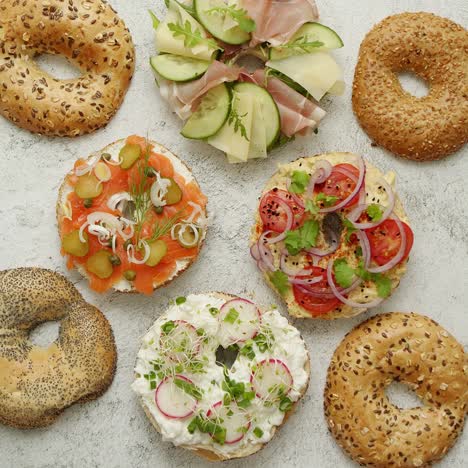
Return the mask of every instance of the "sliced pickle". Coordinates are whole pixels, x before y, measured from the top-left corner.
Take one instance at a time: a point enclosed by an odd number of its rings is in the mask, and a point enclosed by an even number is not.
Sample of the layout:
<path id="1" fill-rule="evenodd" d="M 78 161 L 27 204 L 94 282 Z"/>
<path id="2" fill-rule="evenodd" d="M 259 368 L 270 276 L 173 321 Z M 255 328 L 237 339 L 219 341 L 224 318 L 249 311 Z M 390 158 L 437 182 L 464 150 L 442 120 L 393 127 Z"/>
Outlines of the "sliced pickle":
<path id="1" fill-rule="evenodd" d="M 189 225 L 185 227 L 179 224 L 175 228 L 174 232 L 176 239 L 182 247 L 187 248 L 193 248 L 199 244 L 202 237 L 202 229 L 197 229 L 198 234 L 198 238 L 196 241 L 196 233 L 194 230 L 194 228 Z M 183 229 L 183 233 L 179 238 L 180 230 Z"/>
<path id="2" fill-rule="evenodd" d="M 62 247 L 65 252 L 71 255 L 78 257 L 83 257 L 87 255 L 89 251 L 88 233 L 83 232 L 83 237 L 85 238 L 85 242 L 81 242 L 79 235 L 79 230 L 75 230 L 65 235 L 62 240 Z"/>
<path id="3" fill-rule="evenodd" d="M 102 192 L 103 188 L 102 185 L 94 174 L 88 173 L 78 178 L 78 181 L 75 187 L 75 192 L 79 198 L 84 199 L 90 199 L 98 197 Z"/>
<path id="4" fill-rule="evenodd" d="M 141 148 L 139 145 L 131 144 L 126 144 L 120 151 L 119 155 L 122 162 L 121 163 L 120 167 L 125 170 L 130 169 L 133 165 L 139 158 L 141 155 Z"/>
<path id="5" fill-rule="evenodd" d="M 150 251 L 150 255 L 147 261 L 146 260 L 146 265 L 152 267 L 156 266 L 162 259 L 166 254 L 168 249 L 166 243 L 162 240 L 156 240 L 156 241 L 149 243 Z"/>
<path id="6" fill-rule="evenodd" d="M 94 274 L 101 279 L 107 279 L 112 275 L 113 271 L 113 266 L 110 260 L 112 253 L 106 250 L 102 250 L 91 256 L 87 261 L 86 267 L 88 271 Z"/>
<path id="7" fill-rule="evenodd" d="M 167 193 L 164 197 L 165 201 L 166 201 L 167 205 L 173 205 L 179 203 L 182 198 L 183 194 L 181 189 L 177 183 L 172 178 L 168 178 L 168 179 L 171 183 L 168 187 Z"/>

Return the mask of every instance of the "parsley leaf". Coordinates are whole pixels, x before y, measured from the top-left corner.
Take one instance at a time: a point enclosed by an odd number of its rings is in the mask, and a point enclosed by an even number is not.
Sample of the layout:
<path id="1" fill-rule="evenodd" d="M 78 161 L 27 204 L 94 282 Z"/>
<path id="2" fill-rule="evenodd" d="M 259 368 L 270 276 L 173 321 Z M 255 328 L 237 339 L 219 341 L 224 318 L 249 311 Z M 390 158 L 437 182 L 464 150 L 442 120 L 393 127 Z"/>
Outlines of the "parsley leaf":
<path id="1" fill-rule="evenodd" d="M 283 272 L 280 270 L 278 270 L 270 274 L 269 278 L 272 283 L 281 295 L 284 295 L 289 289 L 290 288 L 288 276 Z"/>
<path id="2" fill-rule="evenodd" d="M 318 213 L 319 209 L 315 204 L 313 201 L 308 199 L 305 203 L 305 210 L 313 215 L 315 215 Z"/>
<path id="3" fill-rule="evenodd" d="M 307 172 L 303 171 L 294 171 L 291 178 L 291 183 L 289 191 L 293 193 L 300 194 L 304 193 L 309 183 L 310 176 Z"/>
<path id="4" fill-rule="evenodd" d="M 307 220 L 302 227 L 296 230 L 286 232 L 285 245 L 290 255 L 296 255 L 303 249 L 308 249 L 316 245 L 317 238 L 320 229 L 318 221 L 314 220 Z"/>
<path id="5" fill-rule="evenodd" d="M 236 309 L 232 308 L 231 308 L 226 315 L 223 321 L 231 324 L 235 324 L 234 323 L 239 317 L 239 313 Z"/>
<path id="6" fill-rule="evenodd" d="M 343 219 L 343 223 L 347 230 L 345 237 L 346 240 L 349 244 L 352 235 L 356 230 L 356 229 L 353 224 L 349 219 L 345 218 Z"/>
<path id="7" fill-rule="evenodd" d="M 322 202 L 325 207 L 330 207 L 334 205 L 338 200 L 338 197 L 326 195 L 326 194 L 322 192 L 317 195 L 316 200 L 318 202 Z"/>
<path id="8" fill-rule="evenodd" d="M 353 281 L 355 274 L 355 270 L 349 266 L 346 259 L 342 258 L 336 260 L 334 264 L 334 269 L 335 277 L 336 281 L 341 287 L 346 288 L 350 287 Z"/>
<path id="9" fill-rule="evenodd" d="M 376 204 L 372 204 L 367 207 L 367 213 L 373 222 L 377 222 L 381 220 L 383 215 L 383 212 L 380 206 Z"/>
<path id="10" fill-rule="evenodd" d="M 236 9 L 234 5 L 223 7 L 216 7 L 206 11 L 207 14 L 216 13 L 221 13 L 225 16 L 229 15 L 237 22 L 241 30 L 249 33 L 255 31 L 256 27 L 256 24 L 254 20 L 248 16 L 248 12 L 243 9 Z"/>
<path id="11" fill-rule="evenodd" d="M 379 274 L 375 281 L 377 288 L 377 292 L 379 297 L 384 298 L 386 298 L 390 296 L 392 287 L 392 283 L 390 279 L 387 277 Z"/>
<path id="12" fill-rule="evenodd" d="M 194 47 L 200 44 L 204 44 L 211 48 L 215 49 L 219 49 L 218 43 L 212 39 L 203 37 L 201 31 L 197 29 L 192 30 L 192 25 L 190 21 L 186 20 L 183 26 L 175 23 L 169 23 L 168 26 L 169 29 L 172 33 L 175 38 L 179 37 L 183 37 L 184 41 L 184 46 L 188 48 Z"/>

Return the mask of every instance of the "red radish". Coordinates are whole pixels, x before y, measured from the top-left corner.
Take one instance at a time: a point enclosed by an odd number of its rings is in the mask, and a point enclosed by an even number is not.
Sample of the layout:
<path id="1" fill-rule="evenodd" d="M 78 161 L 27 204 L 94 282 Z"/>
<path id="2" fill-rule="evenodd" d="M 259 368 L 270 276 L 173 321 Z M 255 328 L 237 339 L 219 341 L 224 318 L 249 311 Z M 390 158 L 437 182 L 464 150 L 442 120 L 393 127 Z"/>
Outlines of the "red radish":
<path id="1" fill-rule="evenodd" d="M 173 377 L 166 377 L 158 386 L 156 390 L 155 397 L 156 405 L 163 415 L 171 419 L 181 419 L 186 418 L 192 415 L 197 407 L 198 403 L 196 399 L 177 386 L 174 381 L 176 379 L 180 379 L 190 384 L 194 384 L 191 380 L 181 375 L 177 375 Z"/>
<path id="2" fill-rule="evenodd" d="M 221 307 L 219 317 L 221 328 L 221 335 L 223 338 L 223 345 L 228 346 L 235 343 L 243 342 L 254 337 L 257 333 L 261 322 L 261 313 L 255 304 L 247 300 L 238 298 L 228 301 Z"/>
<path id="3" fill-rule="evenodd" d="M 196 328 L 188 322 L 181 320 L 174 320 L 173 322 L 175 326 L 171 331 L 164 333 L 161 329 L 160 345 L 165 354 L 171 361 L 178 362 L 183 362 L 187 360 L 187 355 L 192 357 L 200 352 L 200 337 L 198 336 Z"/>
<path id="4" fill-rule="evenodd" d="M 233 444 L 238 442 L 244 438 L 245 434 L 250 427 L 251 423 L 248 414 L 239 408 L 236 403 L 232 402 L 227 406 L 224 406 L 222 401 L 219 401 L 211 407 L 207 413 L 207 418 L 214 420 L 221 420 L 223 421 L 221 425 L 226 429 L 226 435 L 225 444 Z M 231 411 L 233 414 L 229 415 Z"/>
<path id="5" fill-rule="evenodd" d="M 287 365 L 282 361 L 278 359 L 267 359 L 262 361 L 257 365 L 257 369 L 251 374 L 251 378 L 250 380 L 258 397 L 265 400 L 274 400 L 278 397 L 280 393 L 286 394 L 290 391 L 293 384 L 293 378 Z"/>

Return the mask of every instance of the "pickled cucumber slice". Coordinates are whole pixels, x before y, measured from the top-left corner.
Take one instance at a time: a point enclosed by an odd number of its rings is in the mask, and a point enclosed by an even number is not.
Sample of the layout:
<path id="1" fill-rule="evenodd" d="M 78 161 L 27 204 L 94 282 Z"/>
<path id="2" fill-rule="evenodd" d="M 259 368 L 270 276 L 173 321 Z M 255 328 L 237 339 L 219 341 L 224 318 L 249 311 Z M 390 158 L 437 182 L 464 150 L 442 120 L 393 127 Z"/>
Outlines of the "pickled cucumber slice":
<path id="1" fill-rule="evenodd" d="M 119 155 L 121 162 L 122 160 L 120 167 L 125 170 L 130 169 L 133 165 L 139 158 L 141 155 L 141 148 L 139 145 L 131 144 L 126 144 L 120 151 Z"/>
<path id="2" fill-rule="evenodd" d="M 153 267 L 157 265 L 167 253 L 168 250 L 167 245 L 163 240 L 157 240 L 148 244 L 150 248 L 150 255 L 146 263 L 147 266 Z"/>
<path id="3" fill-rule="evenodd" d="M 102 192 L 103 188 L 102 185 L 95 175 L 91 173 L 78 177 L 78 181 L 75 187 L 75 192 L 78 197 L 82 199 L 90 199 L 98 197 Z"/>
<path id="4" fill-rule="evenodd" d="M 105 250 L 101 250 L 89 258 L 86 263 L 86 269 L 91 273 L 95 274 L 98 278 L 103 279 L 107 279 L 112 275 L 113 271 L 113 266 L 110 260 L 112 253 Z"/>
<path id="5" fill-rule="evenodd" d="M 168 187 L 166 195 L 164 197 L 165 200 L 167 205 L 173 205 L 178 203 L 182 199 L 183 193 L 181 189 L 177 183 L 172 178 L 168 178 L 168 179 L 171 183 Z"/>
<path id="6" fill-rule="evenodd" d="M 68 254 L 78 257 L 83 257 L 87 255 L 89 251 L 88 233 L 83 232 L 83 237 L 85 238 L 85 242 L 81 242 L 79 235 L 79 230 L 75 230 L 65 235 L 62 240 L 62 247 L 64 251 Z"/>

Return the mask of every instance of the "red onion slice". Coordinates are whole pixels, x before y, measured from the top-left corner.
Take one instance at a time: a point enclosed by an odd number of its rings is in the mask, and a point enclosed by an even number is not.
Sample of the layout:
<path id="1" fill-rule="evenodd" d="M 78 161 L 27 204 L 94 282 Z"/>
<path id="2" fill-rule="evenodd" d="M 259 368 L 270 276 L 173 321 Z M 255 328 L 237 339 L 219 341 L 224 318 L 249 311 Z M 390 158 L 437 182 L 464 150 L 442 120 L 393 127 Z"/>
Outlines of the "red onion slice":
<path id="1" fill-rule="evenodd" d="M 258 242 L 251 246 L 250 251 L 252 258 L 258 261 L 259 259 L 260 261 L 260 253 L 258 245 Z"/>
<path id="2" fill-rule="evenodd" d="M 328 213 L 337 211 L 345 207 L 360 191 L 363 187 L 365 179 L 366 169 L 365 164 L 363 159 L 360 155 L 356 155 L 359 172 L 359 176 L 355 188 L 348 197 L 336 205 L 331 207 L 324 208 L 319 211 L 319 213 Z"/>
<path id="3" fill-rule="evenodd" d="M 353 308 L 365 308 L 365 309 L 374 307 L 380 304 L 383 300 L 383 298 L 379 298 L 367 303 L 360 303 L 350 300 L 340 293 L 338 289 L 333 280 L 333 272 L 334 260 L 329 262 L 327 269 L 327 279 L 330 286 L 336 298 L 341 302 Z"/>
<path id="4" fill-rule="evenodd" d="M 400 263 L 405 254 L 407 242 L 407 238 L 406 233 L 404 227 L 402 223 L 398 217 L 392 214 L 389 218 L 395 221 L 399 229 L 400 234 L 401 242 L 400 248 L 396 255 L 390 261 L 384 265 L 372 268 L 368 268 L 369 273 L 382 273 L 388 271 Z"/>
<path id="5" fill-rule="evenodd" d="M 319 282 L 323 281 L 323 277 L 321 276 L 317 276 L 319 277 L 307 278 L 291 278 L 289 283 L 301 286 L 307 286 L 319 283 Z M 304 290 L 307 291 L 308 294 L 309 292 L 308 288 Z"/>
<path id="6" fill-rule="evenodd" d="M 268 244 L 273 244 L 281 241 L 285 239 L 288 231 L 290 231 L 293 225 L 294 217 L 292 210 L 289 205 L 278 197 L 272 197 L 272 201 L 276 203 L 285 211 L 287 218 L 285 230 L 281 233 L 274 237 L 267 239 Z"/>
<path id="7" fill-rule="evenodd" d="M 285 249 L 282 253 L 280 260 L 280 267 L 281 271 L 290 277 L 293 277 L 289 279 L 294 279 L 295 276 L 301 276 L 308 273 L 306 270 L 302 269 L 299 270 L 291 268 L 287 263 L 286 260 L 288 256 L 288 252 Z"/>
<path id="8" fill-rule="evenodd" d="M 324 288 L 317 288 L 312 285 L 310 286 L 305 283 L 302 287 L 303 292 L 315 297 L 323 299 L 331 299 L 336 297 L 331 288 L 330 287 Z M 341 294 L 348 294 L 358 287 L 362 283 L 362 279 L 356 278 L 353 282 L 351 286 L 345 289 L 337 288 Z"/>
<path id="9" fill-rule="evenodd" d="M 355 228 L 364 230 L 373 228 L 381 224 L 386 220 L 387 220 L 392 213 L 395 206 L 396 199 L 392 188 L 383 178 L 381 183 L 388 196 L 388 204 L 384 211 L 380 220 L 376 222 L 371 222 L 361 223 L 357 222 L 362 213 L 367 210 L 367 208 L 372 204 L 360 204 L 349 213 L 348 218 L 352 223 Z"/>
<path id="10" fill-rule="evenodd" d="M 312 198 L 314 190 L 316 184 L 324 183 L 330 175 L 333 168 L 330 162 L 326 160 L 320 160 L 315 163 L 315 172 L 311 177 L 306 192 L 308 198 Z"/>
<path id="11" fill-rule="evenodd" d="M 360 242 L 361 248 L 362 250 L 364 267 L 367 269 L 368 268 L 370 264 L 371 254 L 370 244 L 367 236 L 363 231 L 359 230 L 356 233 L 356 234 Z"/>
<path id="12" fill-rule="evenodd" d="M 275 270 L 274 261 L 273 255 L 270 249 L 268 244 L 268 240 L 267 236 L 273 232 L 271 231 L 265 231 L 260 237 L 257 244 L 258 245 L 258 249 L 260 256 L 259 261 L 263 262 L 268 269 L 272 271 Z"/>
<path id="13" fill-rule="evenodd" d="M 358 180 L 358 177 L 350 171 L 347 169 L 343 167 L 336 166 L 334 169 L 335 171 L 344 175 L 348 178 L 352 180 L 353 182 L 357 184 Z"/>

